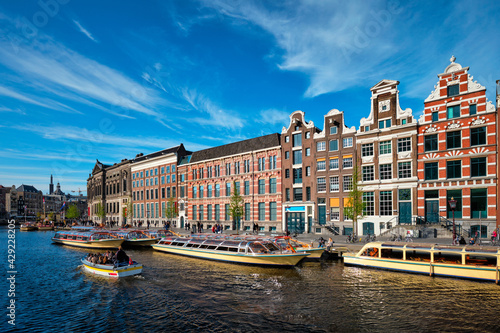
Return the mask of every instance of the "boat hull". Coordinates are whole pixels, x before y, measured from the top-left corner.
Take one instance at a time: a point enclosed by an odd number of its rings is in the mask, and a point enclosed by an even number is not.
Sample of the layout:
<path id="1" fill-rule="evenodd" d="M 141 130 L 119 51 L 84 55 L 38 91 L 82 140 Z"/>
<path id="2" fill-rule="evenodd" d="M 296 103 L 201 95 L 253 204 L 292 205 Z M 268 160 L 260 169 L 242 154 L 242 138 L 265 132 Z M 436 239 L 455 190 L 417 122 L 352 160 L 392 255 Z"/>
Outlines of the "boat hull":
<path id="1" fill-rule="evenodd" d="M 104 265 L 94 264 L 89 262 L 85 260 L 82 260 L 82 265 L 83 263 L 84 270 L 92 274 L 106 277 L 115 278 L 130 276 L 137 275 L 142 273 L 143 266 L 137 263 L 121 267 L 114 267 L 110 265 Z"/>
<path id="2" fill-rule="evenodd" d="M 38 230 L 38 227 L 31 226 L 27 227 L 25 227 L 21 226 L 20 229 L 20 231 L 34 231 Z"/>
<path id="3" fill-rule="evenodd" d="M 310 254 L 305 253 L 301 254 L 297 253 L 291 254 L 278 254 L 252 255 L 236 253 L 224 253 L 217 251 L 197 249 L 193 249 L 164 245 L 155 244 L 152 248 L 158 251 L 187 256 L 203 259 L 221 261 L 240 264 L 267 266 L 276 266 L 287 267 L 294 266 L 304 258 Z"/>
<path id="4" fill-rule="evenodd" d="M 313 248 L 311 249 L 303 249 L 305 250 L 300 249 L 296 249 L 296 253 L 301 253 L 299 254 L 306 253 L 310 255 L 306 257 L 305 260 L 319 260 L 322 256 L 325 250 L 325 248 Z"/>
<path id="5" fill-rule="evenodd" d="M 51 231 L 55 229 L 52 226 L 48 227 L 43 226 L 39 226 L 38 229 L 38 231 Z"/>
<path id="6" fill-rule="evenodd" d="M 73 240 L 63 239 L 51 238 L 54 243 L 72 246 L 76 247 L 96 249 L 115 249 L 119 247 L 124 241 L 123 239 L 104 239 L 92 241 L 85 241 Z"/>
<path id="7" fill-rule="evenodd" d="M 123 245 L 129 247 L 149 247 L 157 243 L 160 239 L 158 238 L 152 238 L 150 239 L 135 239 L 137 240 L 131 239 L 125 239 Z"/>

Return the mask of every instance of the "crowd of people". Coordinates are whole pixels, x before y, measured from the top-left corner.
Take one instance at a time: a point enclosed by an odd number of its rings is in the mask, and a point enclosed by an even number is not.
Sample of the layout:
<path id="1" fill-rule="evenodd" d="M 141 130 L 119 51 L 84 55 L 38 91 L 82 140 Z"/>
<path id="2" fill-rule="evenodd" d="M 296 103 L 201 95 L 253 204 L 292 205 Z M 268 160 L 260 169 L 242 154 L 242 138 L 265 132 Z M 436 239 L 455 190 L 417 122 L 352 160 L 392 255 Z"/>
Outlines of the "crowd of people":
<path id="1" fill-rule="evenodd" d="M 132 261 L 128 255 L 123 250 L 121 245 L 116 253 L 108 250 L 104 253 L 88 253 L 85 259 L 89 262 L 94 264 L 105 265 L 112 265 L 121 264 L 125 263 L 132 264 Z"/>
<path id="2" fill-rule="evenodd" d="M 212 232 L 214 233 L 221 234 L 223 231 L 223 226 L 220 224 L 215 224 L 212 228 Z"/>

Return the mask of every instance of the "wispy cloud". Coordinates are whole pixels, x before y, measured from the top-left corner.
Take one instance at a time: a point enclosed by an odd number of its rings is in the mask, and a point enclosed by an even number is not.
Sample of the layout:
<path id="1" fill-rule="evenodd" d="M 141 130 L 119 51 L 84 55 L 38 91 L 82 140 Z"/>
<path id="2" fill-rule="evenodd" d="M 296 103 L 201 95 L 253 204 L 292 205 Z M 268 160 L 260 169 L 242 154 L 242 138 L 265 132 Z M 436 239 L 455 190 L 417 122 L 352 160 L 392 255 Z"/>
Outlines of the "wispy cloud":
<path id="1" fill-rule="evenodd" d="M 0 107 L 0 112 L 6 112 L 17 113 L 22 115 L 26 115 L 26 113 L 22 110 L 18 108 L 14 109 L 5 107 Z"/>
<path id="2" fill-rule="evenodd" d="M 287 124 L 289 121 L 289 117 L 290 113 L 281 110 L 273 109 L 268 109 L 264 110 L 260 110 L 260 116 L 258 122 L 266 124 L 275 125 L 280 125 Z"/>
<path id="3" fill-rule="evenodd" d="M 90 39 L 95 42 L 98 42 L 92 35 L 89 31 L 82 26 L 79 21 L 73 20 L 73 21 L 78 28 L 80 32 L 81 32 L 85 35 Z"/>

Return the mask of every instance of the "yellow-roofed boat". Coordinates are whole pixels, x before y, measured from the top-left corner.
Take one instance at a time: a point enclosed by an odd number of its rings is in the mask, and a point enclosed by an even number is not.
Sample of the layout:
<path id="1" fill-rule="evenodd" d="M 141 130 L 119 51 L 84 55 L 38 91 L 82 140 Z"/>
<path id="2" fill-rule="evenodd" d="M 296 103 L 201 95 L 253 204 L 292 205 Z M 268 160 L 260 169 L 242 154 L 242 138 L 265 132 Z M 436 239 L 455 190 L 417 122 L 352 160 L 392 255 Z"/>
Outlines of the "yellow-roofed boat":
<path id="1" fill-rule="evenodd" d="M 346 265 L 376 268 L 424 274 L 432 276 L 442 276 L 489 281 L 495 281 L 498 285 L 500 278 L 499 268 L 500 248 L 496 247 L 463 245 L 454 246 L 420 243 L 380 242 L 373 242 L 365 245 L 356 253 L 344 253 L 343 258 Z"/>
<path id="2" fill-rule="evenodd" d="M 229 262 L 233 263 L 253 265 L 276 266 L 287 267 L 294 266 L 310 254 L 304 253 L 294 253 L 290 251 L 284 251 L 277 247 L 272 241 L 264 240 L 248 240 L 235 237 L 203 235 L 195 235 L 188 237 L 174 237 L 176 236 L 165 237 L 152 247 L 156 250 L 174 254 L 178 254 L 197 258 Z"/>

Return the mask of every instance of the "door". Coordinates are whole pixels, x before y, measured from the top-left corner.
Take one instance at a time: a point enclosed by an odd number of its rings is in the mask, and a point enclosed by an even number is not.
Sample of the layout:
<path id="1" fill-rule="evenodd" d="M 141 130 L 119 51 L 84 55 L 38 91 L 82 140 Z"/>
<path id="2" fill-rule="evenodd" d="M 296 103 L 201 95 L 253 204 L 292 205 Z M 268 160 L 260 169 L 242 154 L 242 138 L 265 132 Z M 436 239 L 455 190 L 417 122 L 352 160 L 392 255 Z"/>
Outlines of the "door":
<path id="1" fill-rule="evenodd" d="M 326 206 L 318 206 L 318 221 L 320 225 L 325 225 L 326 223 Z"/>
<path id="2" fill-rule="evenodd" d="M 402 224 L 411 224 L 412 215 L 411 208 L 411 202 L 400 202 L 399 205 L 399 223 Z"/>
<path id="3" fill-rule="evenodd" d="M 425 215 L 426 213 L 426 222 L 429 223 L 438 223 L 439 221 L 439 201 L 437 200 L 427 200 L 425 206 L 426 210 Z"/>
<path id="4" fill-rule="evenodd" d="M 304 233 L 305 231 L 305 213 L 301 212 L 288 212 L 287 215 L 287 219 L 288 231 L 291 233 Z"/>
<path id="5" fill-rule="evenodd" d="M 184 218 L 182 215 L 180 218 L 180 228 L 183 229 L 184 227 Z"/>
<path id="6" fill-rule="evenodd" d="M 373 235 L 374 233 L 374 223 L 372 222 L 364 222 L 363 225 L 363 235 Z"/>

